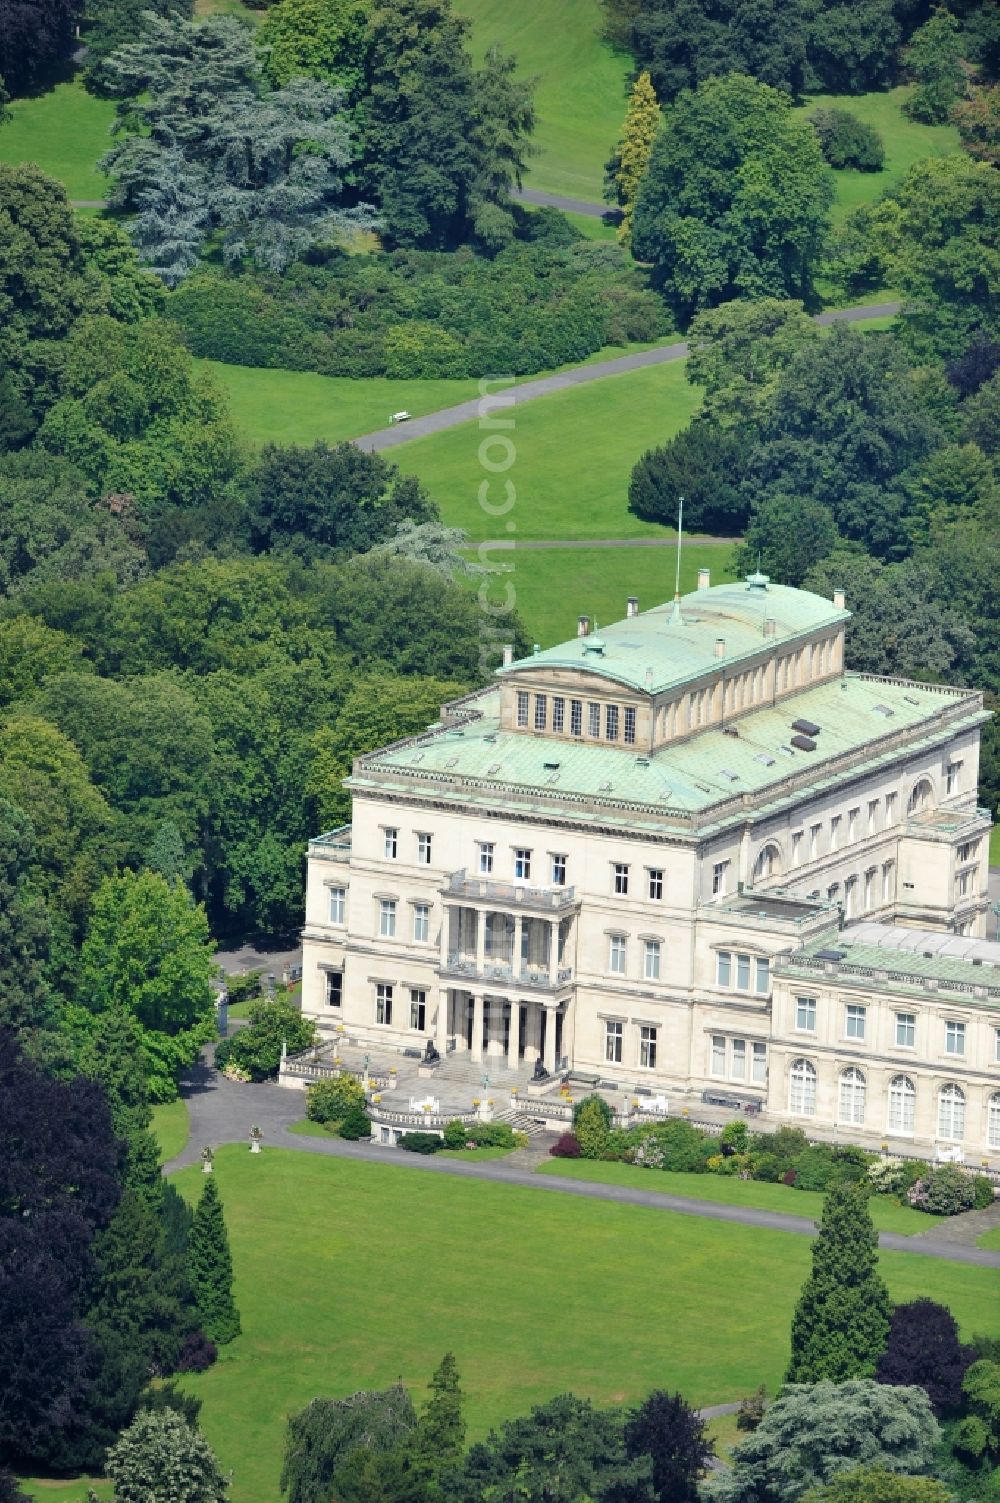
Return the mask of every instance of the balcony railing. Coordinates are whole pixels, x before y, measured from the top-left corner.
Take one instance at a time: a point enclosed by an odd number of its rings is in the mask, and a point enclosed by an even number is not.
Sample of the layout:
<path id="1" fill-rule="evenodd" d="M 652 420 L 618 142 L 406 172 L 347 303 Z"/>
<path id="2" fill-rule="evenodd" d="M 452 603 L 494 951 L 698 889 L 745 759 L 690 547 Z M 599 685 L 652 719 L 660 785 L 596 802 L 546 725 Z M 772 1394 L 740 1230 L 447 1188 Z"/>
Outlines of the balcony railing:
<path id="1" fill-rule="evenodd" d="M 574 887 L 543 887 L 517 883 L 508 883 L 471 875 L 464 869 L 450 875 L 443 890 L 444 899 L 476 900 L 555 913 L 561 913 L 578 905 Z"/>
<path id="2" fill-rule="evenodd" d="M 547 989 L 563 986 L 572 981 L 573 973 L 572 967 L 562 966 L 557 968 L 555 980 L 551 976 L 549 967 L 523 963 L 517 967 L 510 962 L 485 959 L 481 968 L 476 957 L 459 951 L 450 951 L 442 970 L 447 974 L 484 982 L 493 981 L 512 986 L 524 986 Z"/>
<path id="3" fill-rule="evenodd" d="M 352 847 L 352 825 L 346 824 L 311 840 L 309 844 L 309 851 L 311 855 L 324 859 L 343 862 L 350 862 Z"/>

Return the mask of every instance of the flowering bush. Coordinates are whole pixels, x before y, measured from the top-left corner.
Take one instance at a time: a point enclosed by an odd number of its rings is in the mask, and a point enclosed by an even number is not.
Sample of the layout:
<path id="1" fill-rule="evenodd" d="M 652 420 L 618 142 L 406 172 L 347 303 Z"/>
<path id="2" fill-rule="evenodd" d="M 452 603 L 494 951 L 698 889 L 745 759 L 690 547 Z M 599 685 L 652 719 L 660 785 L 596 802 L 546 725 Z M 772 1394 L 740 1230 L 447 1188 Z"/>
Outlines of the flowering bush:
<path id="1" fill-rule="evenodd" d="M 915 1208 L 935 1215 L 950 1216 L 962 1213 L 973 1208 L 975 1200 L 975 1188 L 972 1177 L 954 1165 L 946 1164 L 933 1169 L 925 1178 L 917 1180 L 908 1193 L 909 1203 Z"/>

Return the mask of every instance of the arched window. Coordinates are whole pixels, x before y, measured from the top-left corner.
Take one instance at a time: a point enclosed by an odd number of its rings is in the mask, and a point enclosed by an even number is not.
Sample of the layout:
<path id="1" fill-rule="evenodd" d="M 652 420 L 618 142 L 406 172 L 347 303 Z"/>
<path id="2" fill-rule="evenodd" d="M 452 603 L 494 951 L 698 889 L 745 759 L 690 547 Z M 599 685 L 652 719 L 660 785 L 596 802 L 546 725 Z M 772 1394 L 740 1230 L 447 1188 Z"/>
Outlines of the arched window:
<path id="1" fill-rule="evenodd" d="M 888 1130 L 892 1132 L 911 1133 L 914 1129 L 915 1099 L 915 1088 L 912 1081 L 906 1075 L 898 1075 L 890 1080 L 889 1093 Z"/>
<path id="2" fill-rule="evenodd" d="M 780 852 L 777 846 L 773 844 L 767 844 L 760 851 L 755 861 L 752 880 L 755 882 L 779 875 L 781 871 L 781 861 Z"/>
<path id="3" fill-rule="evenodd" d="M 914 814 L 931 807 L 933 803 L 933 789 L 929 780 L 925 778 L 918 781 L 910 793 L 907 804 L 907 814 Z"/>
<path id="4" fill-rule="evenodd" d="M 817 1076 L 815 1068 L 808 1060 L 798 1059 L 792 1064 L 790 1074 L 789 1109 L 791 1114 L 797 1116 L 814 1116 L 816 1111 L 816 1084 Z"/>
<path id="5" fill-rule="evenodd" d="M 965 1094 L 956 1084 L 948 1084 L 940 1090 L 939 1101 L 938 1136 L 946 1140 L 960 1141 L 964 1138 L 965 1128 Z"/>
<path id="6" fill-rule="evenodd" d="M 858 1068 L 848 1068 L 841 1073 L 839 1084 L 839 1121 L 843 1124 L 860 1126 L 864 1124 L 865 1115 L 866 1083 L 864 1074 Z"/>
<path id="7" fill-rule="evenodd" d="M 990 1097 L 988 1105 L 988 1143 L 991 1148 L 1000 1148 L 1000 1093 L 996 1093 Z"/>

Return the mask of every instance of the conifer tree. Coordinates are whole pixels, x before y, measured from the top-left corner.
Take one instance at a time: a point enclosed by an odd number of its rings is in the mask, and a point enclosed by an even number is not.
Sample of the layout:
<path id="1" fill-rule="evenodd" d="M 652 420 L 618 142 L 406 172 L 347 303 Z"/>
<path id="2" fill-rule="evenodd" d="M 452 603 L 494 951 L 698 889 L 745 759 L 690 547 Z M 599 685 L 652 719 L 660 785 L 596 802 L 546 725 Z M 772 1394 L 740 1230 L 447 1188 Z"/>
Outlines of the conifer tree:
<path id="1" fill-rule="evenodd" d="M 125 1008 L 115 1005 L 100 1017 L 83 1051 L 81 1066 L 83 1073 L 101 1083 L 107 1098 L 115 1133 L 126 1145 L 124 1182 L 150 1210 L 158 1212 L 163 1200 L 163 1184 L 159 1161 L 159 1147 L 151 1130 L 152 1114 L 149 1104 L 141 1026 Z"/>
<path id="2" fill-rule="evenodd" d="M 419 1478 L 428 1483 L 437 1479 L 445 1469 L 461 1460 L 465 1436 L 465 1424 L 462 1414 L 462 1394 L 454 1355 L 448 1351 L 434 1373 L 430 1383 L 431 1396 L 419 1420 L 411 1454 L 413 1468 Z"/>
<path id="3" fill-rule="evenodd" d="M 202 1329 L 211 1340 L 220 1345 L 228 1343 L 241 1332 L 240 1319 L 232 1297 L 232 1264 L 222 1205 L 214 1177 L 207 1177 L 193 1218 L 188 1240 L 188 1271 Z"/>
<path id="4" fill-rule="evenodd" d="M 631 220 L 640 184 L 649 165 L 653 144 L 659 128 L 661 116 L 649 72 L 642 71 L 632 89 L 622 137 L 606 167 L 606 196 L 623 210 L 617 236 L 622 244 L 629 244 L 631 239 Z"/>
<path id="5" fill-rule="evenodd" d="M 891 1305 L 888 1291 L 877 1270 L 877 1237 L 868 1208 L 864 1185 L 846 1184 L 833 1187 L 827 1194 L 817 1238 L 813 1246 L 813 1271 L 803 1287 L 793 1319 L 791 1335 L 792 1357 L 785 1380 L 797 1383 L 810 1383 L 828 1379 L 838 1383 L 849 1379 L 873 1377 L 877 1360 L 884 1349 L 890 1322 Z"/>

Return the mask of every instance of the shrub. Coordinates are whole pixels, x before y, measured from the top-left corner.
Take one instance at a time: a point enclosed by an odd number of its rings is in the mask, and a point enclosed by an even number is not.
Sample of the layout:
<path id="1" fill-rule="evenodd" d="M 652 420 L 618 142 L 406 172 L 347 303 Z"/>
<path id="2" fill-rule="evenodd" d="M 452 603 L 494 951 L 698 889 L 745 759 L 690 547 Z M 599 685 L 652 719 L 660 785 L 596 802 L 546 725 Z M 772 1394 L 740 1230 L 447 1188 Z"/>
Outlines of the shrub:
<path id="1" fill-rule="evenodd" d="M 352 1108 L 364 1108 L 366 1099 L 363 1086 L 355 1076 L 344 1073 L 331 1080 L 318 1082 L 308 1087 L 306 1114 L 309 1120 L 324 1124 L 335 1124 L 341 1122 Z"/>
<path id="2" fill-rule="evenodd" d="M 758 1153 L 756 1149 L 751 1153 L 750 1163 L 752 1178 L 759 1181 L 774 1183 L 780 1179 L 781 1173 L 781 1161 L 772 1153 Z"/>
<path id="3" fill-rule="evenodd" d="M 974 1196 L 973 1203 L 974 1209 L 986 1209 L 993 1205 L 995 1199 L 993 1183 L 986 1175 L 973 1175 L 973 1188 Z"/>
<path id="4" fill-rule="evenodd" d="M 241 975 L 227 976 L 225 982 L 229 1003 L 234 1005 L 260 995 L 263 971 L 257 970 L 245 973 Z"/>
<path id="5" fill-rule="evenodd" d="M 932 1169 L 925 1178 L 918 1179 L 908 1193 L 909 1203 L 915 1208 L 934 1215 L 949 1216 L 959 1214 L 973 1208 L 975 1200 L 975 1190 L 972 1177 L 949 1163 Z"/>
<path id="6" fill-rule="evenodd" d="M 249 1010 L 250 1025 L 221 1042 L 216 1048 L 216 1063 L 219 1068 L 234 1066 L 250 1080 L 259 1081 L 277 1075 L 283 1043 L 291 1054 L 303 1051 L 315 1041 L 315 1026 L 285 1000 L 261 1000 L 252 1003 Z"/>
<path id="7" fill-rule="evenodd" d="M 465 1124 L 456 1119 L 446 1123 L 443 1134 L 443 1146 L 450 1150 L 465 1149 L 467 1138 L 467 1130 Z"/>
<path id="8" fill-rule="evenodd" d="M 740 1154 L 746 1154 L 749 1148 L 749 1133 L 746 1122 L 742 1120 L 734 1120 L 725 1126 L 720 1136 L 720 1144 L 723 1155 Z"/>
<path id="9" fill-rule="evenodd" d="M 466 1140 L 470 1146 L 513 1148 L 515 1144 L 515 1136 L 513 1128 L 507 1122 L 482 1122 L 466 1128 Z"/>
<path id="10" fill-rule="evenodd" d="M 561 1135 L 557 1141 L 550 1149 L 550 1155 L 561 1158 L 577 1159 L 581 1157 L 581 1148 L 576 1136 L 571 1132 L 566 1132 Z"/>
<path id="11" fill-rule="evenodd" d="M 836 1177 L 836 1172 L 833 1149 L 825 1145 L 814 1145 L 807 1149 L 796 1159 L 794 1167 L 795 1178 L 794 1183 L 796 1188 L 824 1193 Z"/>
<path id="12" fill-rule="evenodd" d="M 176 1371 L 181 1372 L 199 1372 L 207 1370 L 217 1360 L 217 1346 L 201 1330 L 187 1334 L 180 1350 Z"/>
<path id="13" fill-rule="evenodd" d="M 868 1177 L 874 1193 L 888 1195 L 897 1193 L 903 1188 L 905 1171 L 904 1161 L 895 1157 L 873 1159 L 868 1168 Z"/>
<path id="14" fill-rule="evenodd" d="M 444 1146 L 442 1139 L 435 1133 L 415 1131 L 401 1135 L 398 1141 L 398 1146 L 404 1150 L 424 1155 L 434 1154 Z"/>
<path id="15" fill-rule="evenodd" d="M 862 122 L 849 112 L 835 108 L 817 108 L 809 118 L 817 136 L 822 154 L 829 165 L 837 169 L 854 168 L 866 172 L 878 172 L 884 168 L 885 152 L 881 136 L 873 127 Z"/>
<path id="16" fill-rule="evenodd" d="M 719 1150 L 718 1140 L 710 1137 L 682 1118 L 656 1126 L 653 1137 L 660 1154 L 659 1167 L 666 1171 L 699 1173 L 705 1172 L 708 1159 Z"/>
<path id="17" fill-rule="evenodd" d="M 767 1406 L 767 1393 L 765 1385 L 761 1384 L 750 1396 L 741 1400 L 737 1414 L 737 1428 L 742 1431 L 752 1432 L 757 1429 L 763 1419 Z"/>
<path id="18" fill-rule="evenodd" d="M 371 1122 L 363 1106 L 355 1104 L 350 1106 L 339 1124 L 338 1129 L 339 1136 L 345 1140 L 356 1141 L 361 1138 L 369 1136 L 371 1131 Z"/>
<path id="19" fill-rule="evenodd" d="M 602 1097 L 592 1094 L 575 1104 L 573 1114 L 573 1129 L 580 1147 L 581 1156 L 590 1159 L 599 1159 L 606 1149 L 612 1117 L 610 1107 Z"/>

